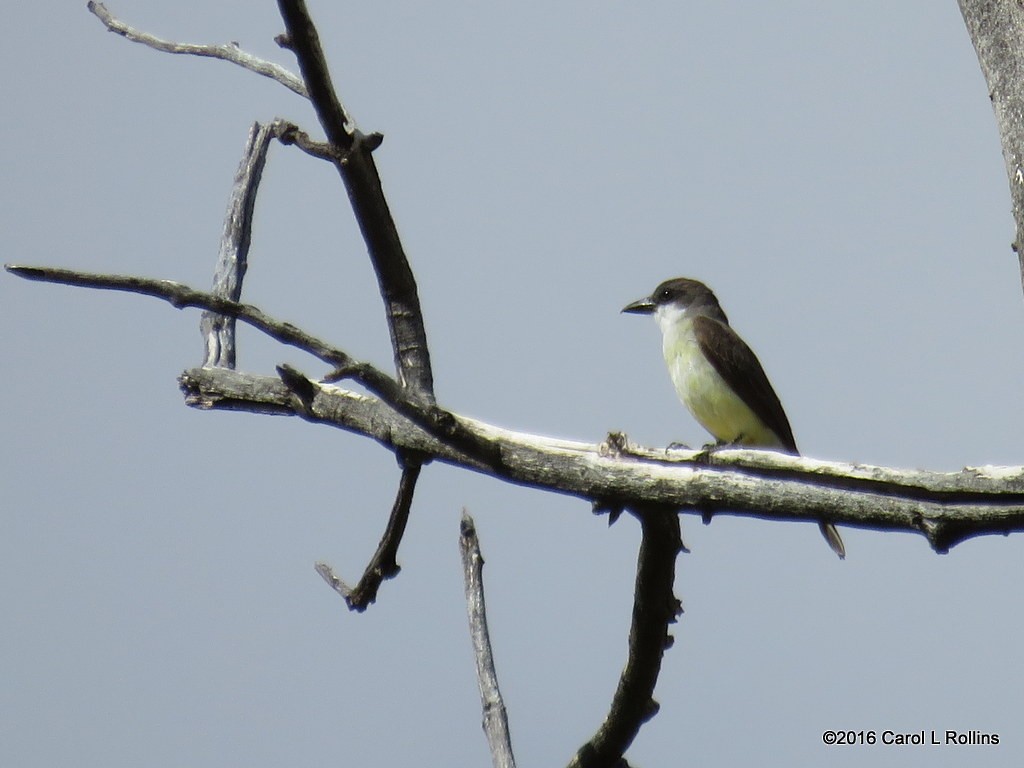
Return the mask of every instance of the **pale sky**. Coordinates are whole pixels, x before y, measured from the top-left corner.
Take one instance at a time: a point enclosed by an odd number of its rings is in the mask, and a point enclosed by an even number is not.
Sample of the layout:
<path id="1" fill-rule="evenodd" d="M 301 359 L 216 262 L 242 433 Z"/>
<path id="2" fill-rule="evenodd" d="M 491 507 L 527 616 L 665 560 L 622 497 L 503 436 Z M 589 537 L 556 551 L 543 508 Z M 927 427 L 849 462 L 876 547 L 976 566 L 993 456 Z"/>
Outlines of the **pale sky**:
<path id="1" fill-rule="evenodd" d="M 774 381 L 803 452 L 817 458 L 939 470 L 1021 462 L 1024 314 L 1005 176 L 986 87 L 955 3 L 615 3 L 337 3 L 311 2 L 338 89 L 362 129 L 386 135 L 376 158 L 420 288 L 441 404 L 505 428 L 598 442 L 613 428 L 648 446 L 708 439 L 676 399 L 663 365 L 656 326 L 618 310 L 670 276 L 707 281 Z M 463 506 L 475 516 L 483 547 L 492 639 L 520 766 L 563 765 L 603 719 L 625 657 L 639 527 L 627 515 L 611 529 L 583 503 L 432 464 L 424 471 L 400 557 L 402 572 L 364 615 L 352 615 L 312 569 L 322 559 L 354 582 L 374 549 L 399 480 L 394 458 L 371 441 L 293 419 L 197 412 L 183 406 L 175 377 L 200 361 L 199 315 L 139 297 L 33 284 L 0 274 L 3 427 L 0 521 L 0 765 L 24 767 L 489 765 L 465 617 L 456 535 Z M 626 754 L 633 765 L 1007 766 L 1024 762 L 1021 536 L 973 539 L 938 557 L 920 536 L 842 529 L 849 557 L 838 563 L 813 525 L 685 515 L 676 591 L 685 606 L 655 694 L 662 708 Z M 209 286 L 231 181 L 251 122 L 282 116 L 321 136 L 309 106 L 279 85 L 225 63 L 157 53 L 107 33 L 80 2 L 14 4 L 5 15 L 0 215 L 3 261 L 139 274 Z M 392 359 L 375 281 L 335 171 L 291 148 L 273 146 L 263 179 L 244 298 L 386 368 Z M 271 39 L 283 29 L 275 3 L 112 1 L 109 10 L 149 32 L 188 42 L 228 42 L 295 68 Z M 999 746 L 823 746 L 823 730 L 996 732 Z M 284 361 L 321 376 L 322 364 L 243 330 L 238 365 L 262 374 Z"/>

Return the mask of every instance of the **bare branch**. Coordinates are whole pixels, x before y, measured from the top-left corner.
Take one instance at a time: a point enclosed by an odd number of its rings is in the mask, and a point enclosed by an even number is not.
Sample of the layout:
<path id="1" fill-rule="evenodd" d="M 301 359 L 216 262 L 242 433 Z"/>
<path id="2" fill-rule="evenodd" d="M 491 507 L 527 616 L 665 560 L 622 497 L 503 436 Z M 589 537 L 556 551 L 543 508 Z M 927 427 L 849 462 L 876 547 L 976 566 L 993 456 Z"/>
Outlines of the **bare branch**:
<path id="1" fill-rule="evenodd" d="M 277 81 L 297 94 L 305 98 L 309 97 L 305 86 L 299 78 L 280 65 L 260 58 L 241 50 L 236 43 L 220 44 L 187 44 L 168 41 L 134 28 L 114 17 L 103 4 L 90 0 L 87 5 L 88 10 L 100 19 L 108 30 L 122 36 L 131 41 L 143 44 L 158 51 L 175 54 L 181 54 L 220 59 L 233 63 L 245 69 Z"/>
<path id="2" fill-rule="evenodd" d="M 312 102 L 328 139 L 345 158 L 335 163 L 341 175 L 376 274 L 387 317 L 399 380 L 427 402 L 434 402 L 433 380 L 428 347 L 416 283 L 384 194 L 371 152 L 382 142 L 379 134 L 365 135 L 356 128 L 336 95 L 316 29 L 303 0 L 277 0 L 288 33 L 280 42 L 295 53 Z"/>
<path id="3" fill-rule="evenodd" d="M 495 768 L 515 768 L 506 708 L 499 688 L 488 630 L 482 572 L 484 563 L 474 522 L 471 516 L 463 509 L 459 538 L 470 632 L 476 662 L 478 683 L 483 710 L 482 725 L 487 738 Z"/>
<path id="4" fill-rule="evenodd" d="M 312 140 L 307 133 L 302 131 L 294 124 L 279 120 L 277 127 L 279 140 L 282 144 L 295 146 L 311 156 L 337 163 L 345 161 L 345 153 L 329 143 Z"/>
<path id="5" fill-rule="evenodd" d="M 414 458 L 406 458 L 404 462 L 400 483 L 386 528 L 375 552 L 358 583 L 345 596 L 345 600 L 350 610 L 361 612 L 376 600 L 378 590 L 383 581 L 397 576 L 401 569 L 397 562 L 397 551 L 407 525 L 417 479 L 420 473 L 421 463 Z"/>
<path id="6" fill-rule="evenodd" d="M 1024 20 L 1019 3 L 1002 0 L 959 0 L 960 9 L 977 54 L 989 91 L 989 96 L 994 110 L 1008 178 L 1014 219 L 1016 224 L 1016 237 L 1012 248 L 1017 252 L 1022 282 L 1024 284 Z"/>
<path id="7" fill-rule="evenodd" d="M 642 526 L 642 537 L 638 559 L 634 601 L 627 662 L 622 673 L 607 717 L 592 739 L 583 745 L 569 764 L 570 768 L 599 768 L 627 765 L 622 757 L 643 724 L 657 713 L 658 704 L 652 699 L 664 652 L 673 642 L 667 630 L 681 612 L 681 607 L 673 592 L 676 558 L 682 547 L 679 518 L 673 509 L 644 507 L 635 512 Z"/>
<path id="8" fill-rule="evenodd" d="M 193 407 L 294 415 L 370 437 L 391 450 L 413 450 L 449 464 L 473 470 L 519 484 L 596 500 L 603 509 L 657 505 L 697 514 L 712 513 L 817 523 L 819 518 L 863 528 L 923 533 L 939 553 L 972 536 L 1024 531 L 1024 467 L 970 467 L 958 472 L 944 473 L 822 461 L 764 450 L 717 450 L 709 464 L 701 451 L 646 449 L 627 444 L 621 436 L 602 444 L 570 441 L 511 431 L 452 413 L 459 428 L 488 446 L 501 458 L 499 464 L 436 437 L 378 399 L 318 383 L 309 411 L 296 408 L 294 394 L 277 379 L 213 369 L 193 369 L 182 374 L 181 381 L 187 404 Z M 609 448 L 626 444 L 626 452 Z"/>
<path id="9" fill-rule="evenodd" d="M 473 434 L 465 431 L 451 415 L 431 402 L 425 403 L 415 394 L 368 363 L 357 361 L 346 353 L 291 324 L 274 319 L 255 306 L 231 301 L 172 281 L 129 276 L 92 273 L 52 267 L 35 267 L 20 265 L 5 265 L 6 271 L 26 279 L 77 286 L 137 293 L 163 299 L 176 308 L 195 307 L 238 318 L 279 342 L 300 348 L 336 368 L 327 379 L 334 381 L 350 378 L 366 387 L 408 418 L 438 438 L 472 452 L 479 458 L 498 465 L 502 459 L 495 449 Z M 301 406 L 294 412 L 304 415 Z"/>
<path id="10" fill-rule="evenodd" d="M 352 589 L 339 577 L 338 577 L 333 569 L 328 563 L 318 561 L 315 565 L 315 570 L 324 580 L 333 589 L 347 601 Z"/>
<path id="11" fill-rule="evenodd" d="M 337 147 L 346 152 L 352 149 L 355 135 L 355 126 L 335 91 L 316 28 L 303 0 L 278 0 L 279 9 L 288 33 L 277 38 L 278 43 L 295 54 L 310 98 L 313 103 L 329 141 Z"/>
<path id="12" fill-rule="evenodd" d="M 308 93 L 336 158 L 335 163 L 344 183 L 374 269 L 385 307 L 398 379 L 403 389 L 411 391 L 418 401 L 431 405 L 435 402 L 429 351 L 416 283 L 386 200 L 372 154 L 382 141 L 380 134 L 365 135 L 357 129 L 335 91 L 317 30 L 303 0 L 279 0 L 278 6 L 288 32 L 277 41 L 295 53 Z M 397 574 L 397 565 L 394 560 L 404 529 L 419 468 L 406 468 L 388 526 L 363 578 L 347 599 L 350 608 L 360 609 L 374 599 L 380 580 L 375 569 L 392 566 Z M 307 152 L 311 144 L 305 135 L 295 131 L 288 136 Z"/>
<path id="13" fill-rule="evenodd" d="M 279 342 L 302 349 L 331 365 L 346 368 L 353 365 L 359 371 L 359 365 L 347 354 L 291 324 L 276 320 L 255 306 L 241 303 L 191 288 L 183 284 L 172 281 L 129 276 L 93 273 L 59 268 L 5 265 L 7 271 L 25 279 L 76 286 L 136 293 L 162 299 L 178 309 L 194 307 L 241 319 Z"/>
<path id="14" fill-rule="evenodd" d="M 958 473 L 935 473 L 826 462 L 761 450 L 701 452 L 648 450 L 632 446 L 620 438 L 596 445 L 512 433 L 423 403 L 388 376 L 294 326 L 273 319 L 255 307 L 215 297 L 174 282 L 113 275 L 99 275 L 54 268 L 7 266 L 9 272 L 30 279 L 134 292 L 162 298 L 178 308 L 192 306 L 238 317 L 271 337 L 310 352 L 382 397 L 388 407 L 372 407 L 380 421 L 361 424 L 348 421 L 336 388 L 312 383 L 312 408 L 297 402 L 294 393 L 274 378 L 274 388 L 258 377 L 244 377 L 240 380 L 210 379 L 216 368 L 183 375 L 189 405 L 292 414 L 362 432 L 396 449 L 411 450 L 519 483 L 580 496 L 605 509 L 654 504 L 711 512 L 717 511 L 780 520 L 821 520 L 870 528 L 911 531 L 925 534 L 938 553 L 972 536 L 1024 530 L 1024 467 L 968 468 Z M 387 411 L 396 411 L 395 419 L 387 419 Z"/>
<path id="15" fill-rule="evenodd" d="M 220 250 L 213 283 L 212 295 L 237 302 L 240 298 L 250 244 L 254 206 L 270 142 L 281 131 L 280 123 L 262 124 L 257 122 L 251 127 L 242 160 L 236 173 L 221 239 Z M 236 360 L 235 341 L 235 318 L 208 311 L 203 312 L 200 325 L 206 349 L 203 365 L 234 368 Z"/>

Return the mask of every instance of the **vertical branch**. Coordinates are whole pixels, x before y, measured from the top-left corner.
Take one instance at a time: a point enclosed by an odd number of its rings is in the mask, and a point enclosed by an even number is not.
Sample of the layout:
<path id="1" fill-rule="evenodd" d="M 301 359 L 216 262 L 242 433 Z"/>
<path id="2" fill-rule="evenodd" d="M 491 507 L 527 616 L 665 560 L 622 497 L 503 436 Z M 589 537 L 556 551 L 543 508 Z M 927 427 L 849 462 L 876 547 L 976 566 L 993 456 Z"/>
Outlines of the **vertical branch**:
<path id="1" fill-rule="evenodd" d="M 276 124 L 262 124 L 256 121 L 250 130 L 242 159 L 236 172 L 221 239 L 218 261 L 215 269 L 212 292 L 215 296 L 237 302 L 240 298 L 250 244 L 255 201 L 265 164 L 269 144 L 276 134 Z M 235 329 L 235 318 L 204 310 L 200 323 L 200 330 L 203 335 L 206 349 L 203 367 L 221 367 L 234 369 L 236 360 Z"/>
<path id="2" fill-rule="evenodd" d="M 419 397 L 430 403 L 434 402 L 433 381 L 429 353 L 416 284 L 382 188 L 380 178 L 371 154 L 383 138 L 378 134 L 365 135 L 358 130 L 336 95 L 316 29 L 303 0 L 277 0 L 288 33 L 278 41 L 295 53 L 312 103 L 328 139 L 345 158 L 335 162 L 345 186 L 377 277 L 387 316 L 397 371 L 400 381 Z"/>
<path id="3" fill-rule="evenodd" d="M 1020 3 L 1007 0 L 959 0 L 959 6 L 985 78 L 994 111 L 1009 183 L 1016 234 L 1013 246 L 1019 260 L 1022 283 L 1024 283 L 1024 8 Z"/>
<path id="4" fill-rule="evenodd" d="M 322 127 L 338 158 L 333 161 L 341 176 L 376 275 L 385 307 L 398 379 L 402 387 L 420 401 L 433 405 L 435 401 L 430 357 L 416 283 L 383 191 L 372 153 L 383 140 L 379 134 L 365 135 L 357 129 L 335 92 L 317 30 L 303 0 L 277 0 L 287 33 L 277 41 L 295 53 L 308 93 Z M 389 523 L 370 567 L 382 552 L 394 560 L 405 528 Z M 408 465 L 403 472 L 396 508 L 402 503 L 407 517 L 419 471 L 418 463 L 414 471 Z M 375 596 L 379 578 L 371 591 Z"/>
<path id="5" fill-rule="evenodd" d="M 569 764 L 570 768 L 592 768 L 627 765 L 622 757 L 643 724 L 657 713 L 658 705 L 653 696 L 664 651 L 673 644 L 668 629 L 682 610 L 673 592 L 676 556 L 682 548 L 678 511 L 674 509 L 650 506 L 634 510 L 641 523 L 642 537 L 638 559 L 635 593 L 627 662 L 620 677 L 608 715 L 593 737 L 582 746 Z"/>
<path id="6" fill-rule="evenodd" d="M 482 570 L 484 562 L 472 517 L 464 509 L 460 527 L 460 546 L 470 631 L 476 661 L 478 682 L 483 710 L 482 725 L 486 735 L 495 768 L 515 768 L 506 709 L 498 684 L 489 636 L 483 587 Z"/>

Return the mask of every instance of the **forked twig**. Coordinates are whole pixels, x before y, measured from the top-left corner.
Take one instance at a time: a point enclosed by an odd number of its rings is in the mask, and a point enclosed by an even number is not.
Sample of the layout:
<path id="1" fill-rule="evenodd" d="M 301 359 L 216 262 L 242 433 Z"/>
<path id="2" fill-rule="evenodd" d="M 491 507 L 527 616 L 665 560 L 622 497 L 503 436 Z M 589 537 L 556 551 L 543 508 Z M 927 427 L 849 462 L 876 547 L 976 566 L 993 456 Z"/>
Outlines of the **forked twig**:
<path id="1" fill-rule="evenodd" d="M 401 569 L 397 562 L 397 551 L 407 525 L 416 482 L 422 465 L 419 460 L 410 456 L 404 459 L 401 480 L 386 528 L 375 552 L 358 583 L 353 587 L 348 587 L 336 574 L 329 564 L 319 561 L 315 567 L 317 571 L 334 590 L 341 594 L 350 610 L 361 612 L 376 600 L 378 590 L 383 581 L 397 576 Z"/>

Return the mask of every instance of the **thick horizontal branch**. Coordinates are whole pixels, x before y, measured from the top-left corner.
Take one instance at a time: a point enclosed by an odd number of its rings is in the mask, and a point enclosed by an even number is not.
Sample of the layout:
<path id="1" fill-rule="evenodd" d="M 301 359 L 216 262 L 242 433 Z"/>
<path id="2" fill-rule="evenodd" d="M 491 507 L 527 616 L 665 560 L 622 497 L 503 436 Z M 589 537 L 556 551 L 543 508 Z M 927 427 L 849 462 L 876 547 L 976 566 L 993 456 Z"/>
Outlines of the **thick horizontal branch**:
<path id="1" fill-rule="evenodd" d="M 1024 467 L 974 467 L 951 473 L 905 470 L 818 460 L 762 450 L 718 450 L 706 459 L 700 451 L 643 449 L 618 436 L 599 444 L 570 441 L 510 431 L 451 413 L 460 430 L 493 447 L 488 461 L 436 437 L 375 397 L 319 384 L 308 407 L 296 403 L 292 392 L 277 378 L 198 368 L 182 374 L 181 383 L 188 404 L 193 407 L 297 415 L 372 438 L 392 450 L 412 450 L 444 462 L 502 478 L 510 482 L 577 496 L 609 508 L 657 505 L 704 514 L 722 513 L 776 520 L 829 521 L 857 527 L 922 533 L 939 553 L 971 536 L 1024 530 Z"/>
<path id="2" fill-rule="evenodd" d="M 120 35 L 133 42 L 139 43 L 162 52 L 220 59 L 233 63 L 253 72 L 277 81 L 299 95 L 308 98 L 307 90 L 301 79 L 280 65 L 260 58 L 241 50 L 236 43 L 218 44 L 196 44 L 172 42 L 139 30 L 114 17 L 102 3 L 97 3 L 90 0 L 86 6 L 106 27 L 110 31 Z"/>
<path id="3" fill-rule="evenodd" d="M 339 369 L 335 378 L 352 377 L 385 401 L 309 381 L 308 404 L 279 379 L 203 369 L 188 371 L 181 380 L 191 406 L 290 414 L 328 423 L 375 438 L 393 450 L 408 450 L 518 483 L 579 496 L 609 510 L 655 504 L 707 514 L 721 512 L 782 520 L 822 520 L 868 528 L 923 532 L 936 551 L 943 552 L 964 539 L 977 535 L 1024 530 L 1024 467 L 980 467 L 951 474 L 816 461 L 762 450 L 720 450 L 712 453 L 642 449 L 619 437 L 598 445 L 539 437 L 500 429 L 420 401 L 392 378 L 288 323 L 280 322 L 253 306 L 222 299 L 171 281 L 88 273 L 48 267 L 7 266 L 9 272 L 28 279 L 134 292 L 161 298 L 178 307 L 193 306 L 237 317 L 280 341 L 302 348 Z"/>

